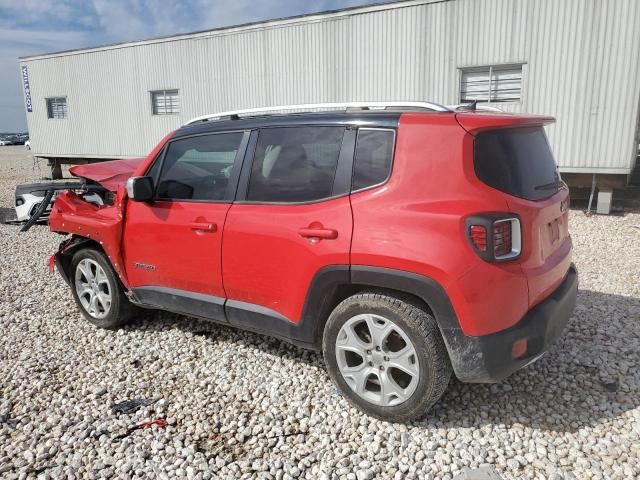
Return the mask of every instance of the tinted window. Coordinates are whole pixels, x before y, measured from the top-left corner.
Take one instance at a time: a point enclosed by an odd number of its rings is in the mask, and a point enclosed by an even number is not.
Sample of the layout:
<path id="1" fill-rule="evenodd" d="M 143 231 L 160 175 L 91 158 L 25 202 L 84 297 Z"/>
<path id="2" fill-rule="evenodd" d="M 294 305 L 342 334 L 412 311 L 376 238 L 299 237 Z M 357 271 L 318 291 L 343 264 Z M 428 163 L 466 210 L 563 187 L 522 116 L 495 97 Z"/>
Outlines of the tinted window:
<path id="1" fill-rule="evenodd" d="M 537 200 L 549 197 L 557 191 L 561 184 L 556 165 L 544 131 L 541 127 L 498 130 L 480 133 L 476 138 L 475 145 L 475 172 L 478 178 L 486 184 L 494 188 L 511 195 L 531 200 Z"/>
<path id="2" fill-rule="evenodd" d="M 180 200 L 223 200 L 234 164 L 235 157 L 243 136 L 243 132 L 235 132 L 193 137 L 177 140 L 170 143 L 165 157 L 156 193 L 157 198 Z"/>
<path id="3" fill-rule="evenodd" d="M 338 159 L 344 133 L 344 127 L 290 127 L 263 129 L 259 133 L 248 190 L 248 200 L 270 202 L 294 202 L 313 201 L 331 196 Z"/>
<path id="4" fill-rule="evenodd" d="M 146 176 L 152 177 L 154 181 L 154 185 L 157 184 L 161 163 L 161 159 L 163 155 L 164 151 L 161 151 L 155 158 L 150 168 L 149 167 L 146 173 Z"/>
<path id="5" fill-rule="evenodd" d="M 357 190 L 382 183 L 387 179 L 390 173 L 392 162 L 394 143 L 394 131 L 388 130 L 374 130 L 360 129 L 357 138 L 352 185 L 352 190 Z"/>

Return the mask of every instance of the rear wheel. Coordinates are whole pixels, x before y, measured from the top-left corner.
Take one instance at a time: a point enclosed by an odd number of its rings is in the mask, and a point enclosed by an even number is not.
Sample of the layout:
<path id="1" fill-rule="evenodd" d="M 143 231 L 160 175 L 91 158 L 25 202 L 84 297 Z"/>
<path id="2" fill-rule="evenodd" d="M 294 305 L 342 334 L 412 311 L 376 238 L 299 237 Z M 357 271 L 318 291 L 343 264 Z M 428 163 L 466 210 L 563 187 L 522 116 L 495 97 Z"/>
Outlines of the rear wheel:
<path id="1" fill-rule="evenodd" d="M 82 249 L 74 254 L 71 264 L 72 269 L 70 277 L 74 299 L 84 317 L 93 324 L 102 328 L 116 328 L 127 322 L 135 312 L 135 307 L 128 300 L 109 262 L 102 252 L 92 249 Z"/>
<path id="2" fill-rule="evenodd" d="M 323 353 L 331 377 L 350 401 L 370 415 L 389 421 L 405 422 L 421 417 L 433 406 L 445 391 L 451 375 L 451 368 L 443 341 L 434 318 L 422 309 L 395 297 L 371 293 L 364 293 L 350 297 L 338 305 L 328 320 L 323 339 Z"/>

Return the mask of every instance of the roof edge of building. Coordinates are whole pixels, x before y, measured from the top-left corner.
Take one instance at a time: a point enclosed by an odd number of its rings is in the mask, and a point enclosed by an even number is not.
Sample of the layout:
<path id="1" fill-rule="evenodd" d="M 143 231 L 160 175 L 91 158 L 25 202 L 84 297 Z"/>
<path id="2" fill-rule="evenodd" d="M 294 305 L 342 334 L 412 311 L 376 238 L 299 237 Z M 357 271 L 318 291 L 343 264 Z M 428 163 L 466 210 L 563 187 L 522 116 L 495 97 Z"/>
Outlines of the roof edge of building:
<path id="1" fill-rule="evenodd" d="M 264 20 L 185 33 L 162 36 L 145 39 L 113 43 L 95 46 L 17 57 L 20 62 L 70 55 L 75 55 L 94 52 L 175 41 L 194 39 L 260 29 L 265 28 L 278 27 L 308 21 L 319 21 L 329 18 L 338 18 L 344 16 L 359 15 L 374 12 L 420 5 L 446 3 L 456 0 L 388 0 L 372 4 L 298 15 L 274 19 Z"/>

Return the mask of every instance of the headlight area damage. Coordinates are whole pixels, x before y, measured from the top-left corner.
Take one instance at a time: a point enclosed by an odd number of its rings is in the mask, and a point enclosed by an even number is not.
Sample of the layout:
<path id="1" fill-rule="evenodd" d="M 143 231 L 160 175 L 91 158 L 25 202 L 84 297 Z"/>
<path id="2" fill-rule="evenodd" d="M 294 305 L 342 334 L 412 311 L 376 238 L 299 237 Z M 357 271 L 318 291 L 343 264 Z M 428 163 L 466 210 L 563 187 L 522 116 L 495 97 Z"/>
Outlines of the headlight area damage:
<path id="1" fill-rule="evenodd" d="M 57 252 L 50 258 L 48 264 L 51 271 L 55 265 L 67 283 L 73 283 L 73 279 L 69 278 L 70 264 L 74 252 L 83 246 L 98 245 L 108 257 L 124 288 L 128 293 L 129 289 L 123 264 L 120 246 L 122 235 L 126 203 L 126 194 L 125 183 L 144 159 L 120 160 L 76 167 L 69 170 L 75 176 L 80 177 L 90 184 L 100 186 L 106 193 L 105 198 L 109 198 L 108 202 L 100 205 L 87 200 L 82 193 L 71 190 L 62 191 L 57 195 L 49 216 L 49 227 L 51 231 L 73 236 L 61 243 Z"/>

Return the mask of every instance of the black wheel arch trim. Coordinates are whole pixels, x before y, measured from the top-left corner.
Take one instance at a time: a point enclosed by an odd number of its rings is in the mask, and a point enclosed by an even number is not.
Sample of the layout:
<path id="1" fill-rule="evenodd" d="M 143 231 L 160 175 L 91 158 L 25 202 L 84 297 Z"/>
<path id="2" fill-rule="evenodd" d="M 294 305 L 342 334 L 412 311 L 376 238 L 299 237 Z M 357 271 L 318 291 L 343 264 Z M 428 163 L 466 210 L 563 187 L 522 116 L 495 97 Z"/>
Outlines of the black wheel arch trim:
<path id="1" fill-rule="evenodd" d="M 330 265 L 321 269 L 314 275 L 307 292 L 300 321 L 296 323 L 276 312 L 261 306 L 229 299 L 193 294 L 182 291 L 169 291 L 163 287 L 153 286 L 132 289 L 131 301 L 143 307 L 160 308 L 209 320 L 279 338 L 299 346 L 321 351 L 324 326 L 332 310 L 342 298 L 342 288 L 350 289 L 355 286 L 388 289 L 412 295 L 424 301 L 433 313 L 447 345 L 452 330 L 459 332 L 460 328 L 454 309 L 443 287 L 431 278 L 410 272 L 382 267 L 359 265 Z M 96 243 L 88 238 L 74 236 L 62 243 L 56 258 L 56 266 L 68 284 L 68 266 L 73 253 L 85 245 L 92 245 Z"/>
<path id="2" fill-rule="evenodd" d="M 443 287 L 436 281 L 429 277 L 411 272 L 382 267 L 359 265 L 352 265 L 350 279 L 352 284 L 363 285 L 394 290 L 413 295 L 424 301 L 431 310 L 441 330 L 460 328 L 458 320 L 450 300 Z"/>
<path id="3" fill-rule="evenodd" d="M 97 244 L 95 241 L 85 237 L 75 235 L 63 241 L 60 245 L 57 252 L 54 255 L 56 268 L 66 283 L 71 286 L 71 280 L 69 276 L 71 264 L 71 260 L 75 252 L 84 246 L 89 246 L 90 245 L 94 246 Z"/>

